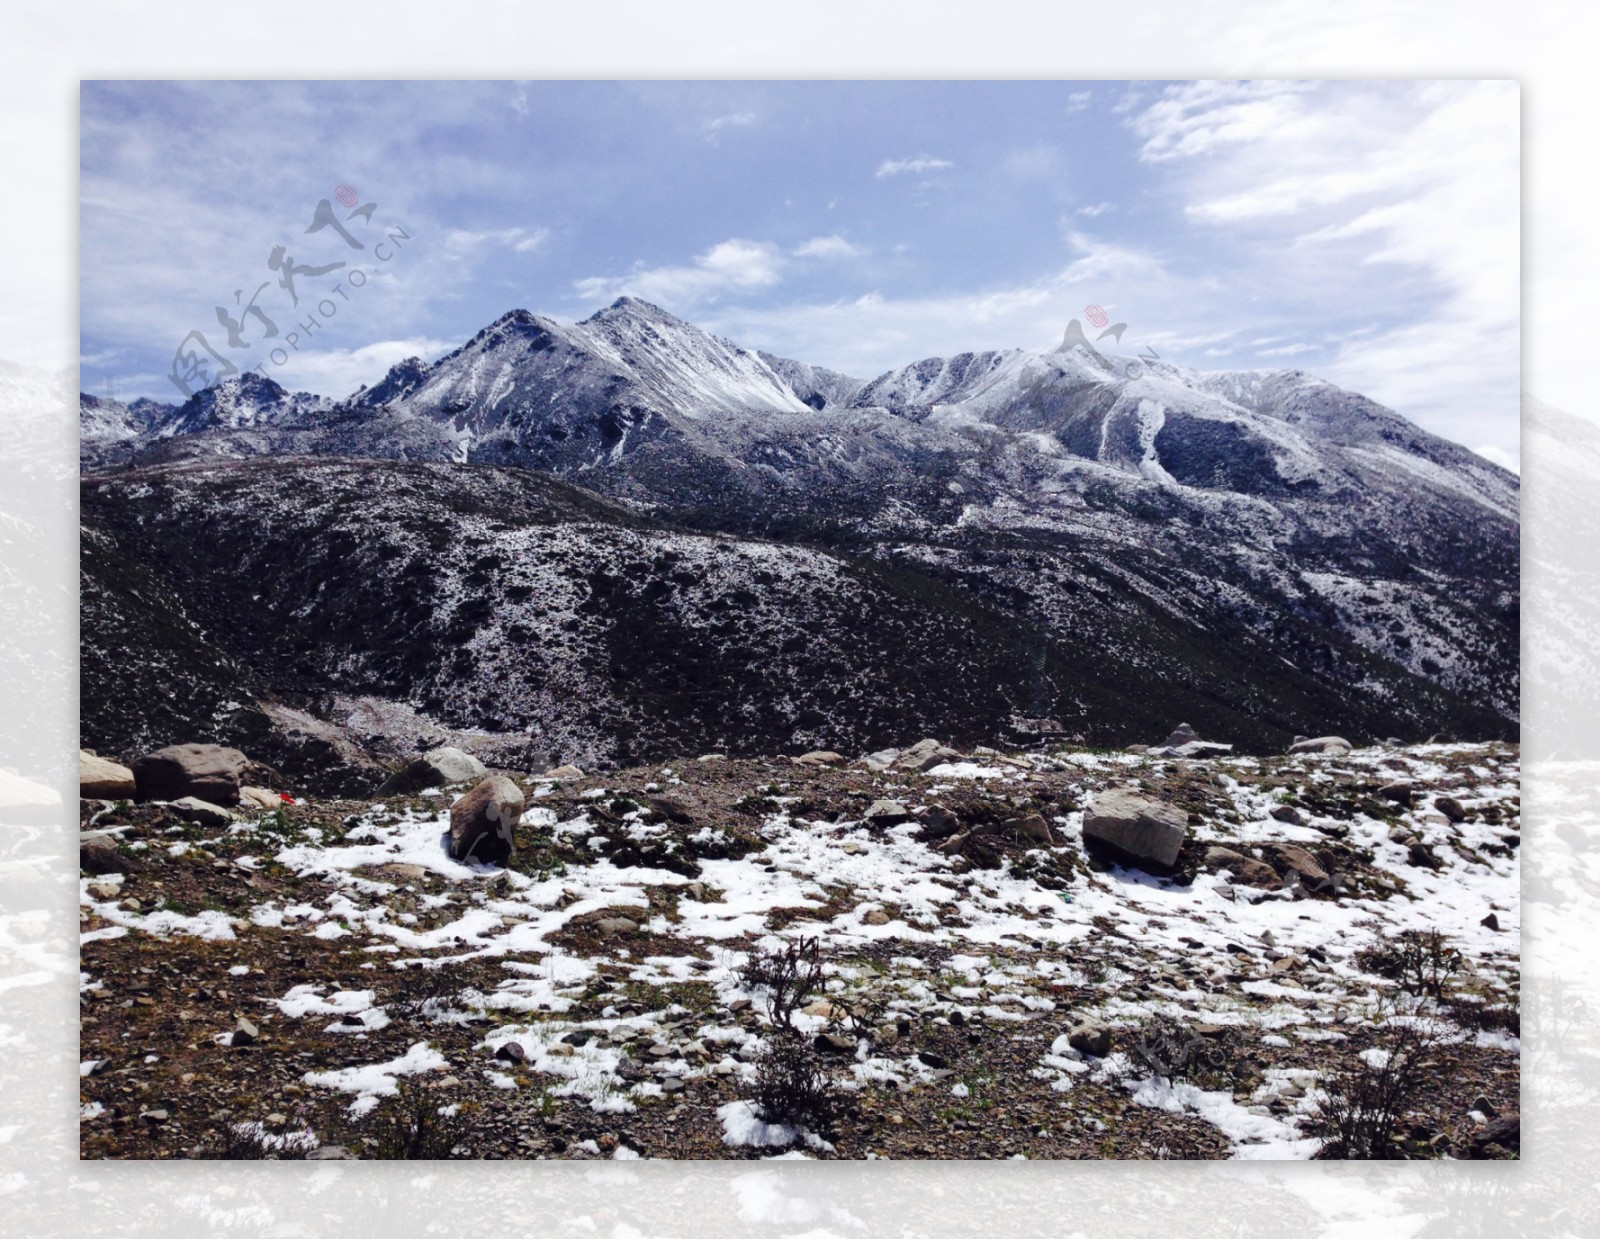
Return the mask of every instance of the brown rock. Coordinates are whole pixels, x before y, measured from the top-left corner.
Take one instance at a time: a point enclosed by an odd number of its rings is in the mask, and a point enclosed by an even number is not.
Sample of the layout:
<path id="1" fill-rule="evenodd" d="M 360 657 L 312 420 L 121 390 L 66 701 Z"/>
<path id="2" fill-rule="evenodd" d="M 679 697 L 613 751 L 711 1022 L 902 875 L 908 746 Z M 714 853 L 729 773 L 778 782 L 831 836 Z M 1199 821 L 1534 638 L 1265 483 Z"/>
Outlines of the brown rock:
<path id="1" fill-rule="evenodd" d="M 504 865 L 510 859 L 514 845 L 514 829 L 520 820 L 524 809 L 524 795 L 514 782 L 503 776 L 490 776 L 481 780 L 458 801 L 451 809 L 450 855 L 459 862 L 468 860 L 494 865 Z"/>
<path id="2" fill-rule="evenodd" d="M 1042 815 L 1031 814 L 1024 817 L 1007 820 L 1003 825 L 1005 830 L 1013 832 L 1022 839 L 1048 847 L 1054 844 L 1048 823 Z"/>
<path id="3" fill-rule="evenodd" d="M 218 806 L 232 806 L 238 804 L 240 787 L 252 764 L 240 750 L 212 744 L 181 744 L 166 747 L 141 757 L 134 762 L 132 769 L 139 800 L 173 800 L 191 796 Z"/>
<path id="4" fill-rule="evenodd" d="M 1467 811 L 1460 801 L 1453 797 L 1445 795 L 1436 797 L 1433 802 L 1434 807 L 1452 823 L 1459 823 L 1467 819 Z"/>
<path id="5" fill-rule="evenodd" d="M 130 768 L 80 749 L 80 798 L 115 800 L 133 799 L 136 794 L 136 786 L 133 774 Z"/>
<path id="6" fill-rule="evenodd" d="M 118 851 L 113 841 L 103 835 L 82 840 L 80 844 L 80 869 L 92 875 L 133 872 L 139 865 L 130 858 L 123 857 Z"/>
<path id="7" fill-rule="evenodd" d="M 1218 846 L 1208 849 L 1204 858 L 1206 869 L 1214 871 L 1225 870 L 1231 872 L 1237 881 L 1252 887 L 1268 890 L 1275 890 L 1281 887 L 1279 876 L 1269 865 L 1233 850 Z"/>
<path id="8" fill-rule="evenodd" d="M 1280 871 L 1293 871 L 1308 885 L 1315 885 L 1329 881 L 1329 874 L 1310 852 L 1296 845 L 1277 844 L 1271 847 L 1279 865 Z"/>

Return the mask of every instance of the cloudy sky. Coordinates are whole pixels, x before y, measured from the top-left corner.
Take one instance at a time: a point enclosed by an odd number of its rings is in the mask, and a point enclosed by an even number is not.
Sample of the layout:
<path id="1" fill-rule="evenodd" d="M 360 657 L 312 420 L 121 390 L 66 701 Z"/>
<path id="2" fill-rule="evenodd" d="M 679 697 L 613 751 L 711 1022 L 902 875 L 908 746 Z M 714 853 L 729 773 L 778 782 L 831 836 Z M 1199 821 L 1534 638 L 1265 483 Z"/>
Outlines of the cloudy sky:
<path id="1" fill-rule="evenodd" d="M 81 386 L 102 395 L 178 398 L 166 376 L 180 342 L 197 328 L 217 353 L 297 388 L 342 396 L 412 353 L 432 359 L 513 307 L 577 320 L 626 292 L 740 342 L 867 377 L 922 357 L 983 348 L 1052 348 L 1068 321 L 1096 303 L 1128 326 L 1122 345 L 1204 369 L 1298 367 L 1368 394 L 1437 432 L 1508 464 L 1518 459 L 1519 95 L 1514 82 L 1138 83 L 1100 82 L 953 83 L 84 83 L 81 102 Z M 307 233 L 323 198 L 359 250 L 328 225 Z M 293 331 L 300 340 L 281 366 L 268 353 Z M 217 310 L 240 323 L 234 349 Z M 344 185 L 370 218 L 338 203 Z M 297 306 L 280 279 L 292 262 Z M 377 246 L 396 224 L 410 240 Z"/>

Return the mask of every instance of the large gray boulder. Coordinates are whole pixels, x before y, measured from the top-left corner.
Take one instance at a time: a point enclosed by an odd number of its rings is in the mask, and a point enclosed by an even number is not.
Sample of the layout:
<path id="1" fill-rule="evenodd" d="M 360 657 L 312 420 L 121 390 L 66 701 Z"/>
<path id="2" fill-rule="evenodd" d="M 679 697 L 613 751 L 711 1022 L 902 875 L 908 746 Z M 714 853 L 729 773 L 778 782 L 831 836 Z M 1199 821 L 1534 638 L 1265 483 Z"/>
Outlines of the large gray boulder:
<path id="1" fill-rule="evenodd" d="M 1167 871 L 1174 866 L 1186 835 L 1187 819 L 1183 812 L 1153 797 L 1133 789 L 1124 788 L 1095 792 L 1084 812 L 1082 833 L 1086 844 L 1099 844 L 1108 846 L 1141 867 Z"/>
<path id="2" fill-rule="evenodd" d="M 893 762 L 894 768 L 904 770 L 925 771 L 943 763 L 959 761 L 963 757 L 959 752 L 934 739 L 925 739 L 902 751 Z"/>
<path id="3" fill-rule="evenodd" d="M 253 766 L 240 750 L 212 744 L 181 744 L 166 747 L 140 757 L 131 768 L 140 800 L 177 800 L 188 796 L 223 807 L 238 805 L 240 788 Z"/>
<path id="4" fill-rule="evenodd" d="M 481 780 L 488 774 L 488 768 L 476 758 L 456 747 L 439 747 L 412 760 L 389 777 L 377 790 L 376 795 L 380 797 L 411 794 L 429 788 Z"/>
<path id="5" fill-rule="evenodd" d="M 1290 746 L 1288 753 L 1293 754 L 1319 754 L 1333 756 L 1343 756 L 1349 754 L 1353 748 L 1351 742 L 1339 736 L 1324 736 L 1298 740 Z"/>
<path id="6" fill-rule="evenodd" d="M 449 853 L 454 860 L 503 865 L 509 861 L 514 845 L 514 829 L 520 820 L 525 806 L 523 794 L 516 784 L 504 776 L 489 776 L 476 784 L 452 806 Z"/>
<path id="7" fill-rule="evenodd" d="M 127 767 L 96 755 L 86 750 L 80 750 L 80 798 L 116 800 L 133 799 L 137 791 L 133 772 Z"/>

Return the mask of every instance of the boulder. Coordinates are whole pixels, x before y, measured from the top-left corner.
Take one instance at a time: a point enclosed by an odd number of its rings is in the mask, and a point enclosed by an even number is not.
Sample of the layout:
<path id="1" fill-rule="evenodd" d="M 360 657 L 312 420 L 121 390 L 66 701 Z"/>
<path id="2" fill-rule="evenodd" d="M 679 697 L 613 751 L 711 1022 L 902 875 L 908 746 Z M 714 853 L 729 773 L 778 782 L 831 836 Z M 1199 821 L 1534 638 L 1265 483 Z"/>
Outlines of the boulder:
<path id="1" fill-rule="evenodd" d="M 240 788 L 252 765 L 240 750 L 212 744 L 180 744 L 166 747 L 140 757 L 133 763 L 132 772 L 140 800 L 174 800 L 191 796 L 218 806 L 232 806 L 238 804 Z"/>
<path id="2" fill-rule="evenodd" d="M 434 749 L 409 762 L 403 767 L 389 776 L 374 794 L 379 797 L 403 795 L 419 792 L 424 789 L 484 779 L 489 769 L 475 757 L 458 748 L 446 746 Z"/>
<path id="3" fill-rule="evenodd" d="M 514 829 L 520 820 L 524 809 L 524 795 L 514 782 L 503 776 L 490 776 L 481 780 L 454 804 L 451 810 L 450 855 L 457 860 L 503 865 L 509 861 L 514 845 Z"/>
<path id="4" fill-rule="evenodd" d="M 1176 748 L 1199 739 L 1199 735 L 1192 726 L 1187 723 L 1180 723 L 1174 731 L 1161 744 L 1160 748 Z"/>
<path id="5" fill-rule="evenodd" d="M 1111 1052 L 1112 1035 L 1108 1028 L 1095 1022 L 1083 1022 L 1073 1028 L 1068 1034 L 1068 1043 L 1071 1048 L 1082 1054 L 1102 1059 Z"/>
<path id="6" fill-rule="evenodd" d="M 943 839 L 959 831 L 961 823 L 956 814 L 942 805 L 928 805 L 920 807 L 914 814 L 921 824 L 923 837 L 927 839 Z"/>
<path id="7" fill-rule="evenodd" d="M 1353 748 L 1352 744 L 1346 739 L 1336 736 L 1298 739 L 1287 751 L 1291 754 L 1318 754 L 1332 756 L 1343 756 L 1349 754 Z"/>
<path id="8" fill-rule="evenodd" d="M 1281 880 L 1271 866 L 1225 847 L 1215 846 L 1208 849 L 1204 858 L 1205 867 L 1212 871 L 1229 871 L 1238 882 L 1252 887 L 1268 890 L 1278 890 L 1281 886 Z"/>
<path id="9" fill-rule="evenodd" d="M 959 761 L 963 755 L 933 739 L 925 739 L 902 751 L 892 763 L 895 768 L 905 770 L 925 771 L 944 762 Z"/>
<path id="10" fill-rule="evenodd" d="M 1167 748 L 1164 752 L 1152 749 L 1151 753 L 1169 757 L 1185 759 L 1199 759 L 1225 756 L 1232 753 L 1233 745 L 1199 740 L 1192 740 L 1181 745 Z"/>
<path id="11" fill-rule="evenodd" d="M 1451 796 L 1436 796 L 1433 802 L 1434 807 L 1452 823 L 1459 823 L 1465 821 L 1467 817 L 1467 811 L 1459 800 Z"/>
<path id="12" fill-rule="evenodd" d="M 631 919 L 617 916 L 598 919 L 594 924 L 597 930 L 604 934 L 627 935 L 638 933 L 639 925 Z"/>
<path id="13" fill-rule="evenodd" d="M 907 821 L 911 816 L 907 808 L 900 802 L 881 798 L 870 805 L 861 819 L 866 825 L 884 827 L 896 825 Z"/>
<path id="14" fill-rule="evenodd" d="M 835 767 L 844 765 L 846 761 L 845 757 L 837 752 L 825 750 L 816 750 L 801 755 L 793 760 L 796 764 L 809 766 L 828 767 Z"/>
<path id="15" fill-rule="evenodd" d="M 584 772 L 575 765 L 565 764 L 545 771 L 540 778 L 550 780 L 566 781 L 584 778 Z"/>
<path id="16" fill-rule="evenodd" d="M 1379 788 L 1377 794 L 1380 798 L 1396 802 L 1402 805 L 1409 806 L 1414 790 L 1411 783 L 1404 781 L 1394 781 Z"/>
<path id="17" fill-rule="evenodd" d="M 1096 792 L 1083 813 L 1083 836 L 1086 844 L 1097 843 L 1108 846 L 1145 868 L 1150 866 L 1169 871 L 1175 864 L 1186 834 L 1187 818 L 1184 813 L 1153 797 L 1133 789 L 1124 788 Z"/>
<path id="18" fill-rule="evenodd" d="M 82 840 L 80 844 L 80 869 L 92 875 L 99 875 L 131 872 L 139 867 L 136 861 L 119 853 L 115 841 L 105 836 L 93 836 Z"/>
<path id="19" fill-rule="evenodd" d="M 1047 820 L 1040 814 L 1031 814 L 1025 816 L 1008 820 L 1002 824 L 1004 830 L 1011 832 L 1018 838 L 1048 847 L 1055 845 Z"/>
<path id="20" fill-rule="evenodd" d="M 1270 817 L 1277 821 L 1292 825 L 1305 825 L 1304 815 L 1294 806 L 1284 805 L 1276 805 L 1269 810 Z"/>
<path id="21" fill-rule="evenodd" d="M 193 796 L 186 796 L 170 802 L 170 807 L 178 816 L 189 822 L 208 827 L 223 827 L 236 820 L 238 816 L 229 810 Z"/>
<path id="22" fill-rule="evenodd" d="M 880 772 L 888 769 L 900 755 L 900 750 L 892 748 L 887 748 L 864 755 L 858 760 L 858 764 L 866 767 L 871 771 Z"/>
<path id="23" fill-rule="evenodd" d="M 132 770 L 118 763 L 100 757 L 86 750 L 80 750 L 80 798 L 115 800 L 132 799 L 136 796 L 136 784 Z"/>
<path id="24" fill-rule="evenodd" d="M 1309 887 L 1314 888 L 1331 880 L 1327 871 L 1307 849 L 1294 845 L 1278 844 L 1270 847 L 1281 872 L 1293 872 Z"/>

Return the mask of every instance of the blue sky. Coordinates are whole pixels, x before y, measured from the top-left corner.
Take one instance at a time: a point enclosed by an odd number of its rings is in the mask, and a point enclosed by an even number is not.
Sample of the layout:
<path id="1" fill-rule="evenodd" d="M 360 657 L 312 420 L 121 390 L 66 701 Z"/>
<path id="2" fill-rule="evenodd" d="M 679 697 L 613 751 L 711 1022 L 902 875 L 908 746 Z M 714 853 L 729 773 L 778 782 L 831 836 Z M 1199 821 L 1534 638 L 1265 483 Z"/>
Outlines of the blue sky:
<path id="1" fill-rule="evenodd" d="M 198 328 L 217 352 L 293 387 L 341 396 L 411 353 L 433 359 L 513 307 L 576 320 L 628 292 L 740 342 L 867 377 L 922 357 L 992 347 L 1050 348 L 1090 303 L 1129 325 L 1122 345 L 1205 369 L 1295 366 L 1365 392 L 1437 432 L 1506 462 L 1516 461 L 1518 401 L 1518 90 L 1513 83 L 740 82 L 84 83 L 81 99 L 81 386 L 101 394 L 178 398 L 166 375 L 185 333 Z M 345 184 L 375 211 L 346 222 L 360 253 L 327 228 L 306 236 L 314 207 Z M 257 302 L 282 335 L 317 317 L 283 365 L 273 362 L 259 321 L 237 312 L 266 281 Z M 279 244 L 301 266 L 347 263 L 325 275 L 296 277 L 297 308 L 267 262 Z M 367 283 L 343 286 L 332 317 L 314 310 L 355 267 Z M 216 306 L 240 318 L 243 347 L 229 350 Z M 411 236 L 378 262 L 375 243 L 396 223 Z"/>

